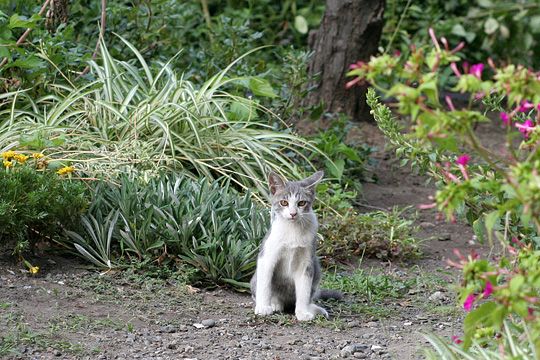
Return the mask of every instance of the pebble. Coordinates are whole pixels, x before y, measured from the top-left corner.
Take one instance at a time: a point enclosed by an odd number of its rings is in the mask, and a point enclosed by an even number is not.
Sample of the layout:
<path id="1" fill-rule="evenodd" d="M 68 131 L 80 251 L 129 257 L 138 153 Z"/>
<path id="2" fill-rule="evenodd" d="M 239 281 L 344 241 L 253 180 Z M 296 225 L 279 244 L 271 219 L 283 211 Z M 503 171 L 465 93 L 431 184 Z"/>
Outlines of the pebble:
<path id="1" fill-rule="evenodd" d="M 176 328 L 174 325 L 168 325 L 161 327 L 161 332 L 166 333 L 175 333 L 177 329 Z"/>
<path id="2" fill-rule="evenodd" d="M 444 233 L 440 235 L 437 238 L 438 241 L 450 241 L 451 239 L 451 234 L 449 233 Z"/>
<path id="3" fill-rule="evenodd" d="M 446 300 L 446 296 L 441 291 L 437 291 L 428 297 L 428 300 L 430 300 L 430 301 L 439 303 L 440 302 L 444 302 L 442 301 Z"/>
<path id="4" fill-rule="evenodd" d="M 216 321 L 212 319 L 204 319 L 206 320 L 202 320 L 201 324 L 205 327 L 210 328 L 215 326 L 216 325 Z"/>

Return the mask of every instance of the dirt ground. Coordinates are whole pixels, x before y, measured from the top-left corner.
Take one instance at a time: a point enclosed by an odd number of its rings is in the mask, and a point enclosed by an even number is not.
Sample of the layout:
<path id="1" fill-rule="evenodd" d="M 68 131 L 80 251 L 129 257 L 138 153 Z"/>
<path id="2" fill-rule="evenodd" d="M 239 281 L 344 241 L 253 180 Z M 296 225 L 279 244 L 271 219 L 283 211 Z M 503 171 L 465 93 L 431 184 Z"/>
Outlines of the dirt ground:
<path id="1" fill-rule="evenodd" d="M 424 239 L 424 257 L 408 264 L 362 260 L 361 267 L 373 274 L 390 274 L 393 278 L 414 280 L 398 299 L 393 297 L 374 305 L 367 299 L 346 295 L 342 302 L 330 302 L 323 304 L 333 314 L 330 320 L 321 319 L 308 323 L 298 323 L 292 315 L 276 315 L 266 318 L 254 317 L 251 296 L 224 289 L 202 290 L 183 285 L 179 279 L 160 280 L 124 272 L 100 274 L 80 261 L 56 258 L 41 261 L 41 272 L 35 277 L 22 272 L 18 264 L 7 255 L 0 258 L 0 351 L 5 359 L 296 359 L 330 359 L 343 358 L 376 359 L 423 359 L 422 348 L 428 346 L 423 334 L 432 333 L 448 339 L 453 335 L 460 335 L 463 312 L 456 303 L 453 286 L 458 280 L 459 273 L 447 266 L 446 259 L 454 257 L 452 251 L 456 248 L 467 254 L 473 248 L 482 252 L 482 248 L 474 243 L 471 228 L 462 224 L 449 224 L 437 221 L 433 210 L 424 210 L 418 213 L 419 237 Z M 412 175 L 408 169 L 399 167 L 391 153 L 384 151 L 383 138 L 373 126 L 367 125 L 362 130 L 367 142 L 378 147 L 376 172 L 379 182 L 365 184 L 362 205 L 365 210 L 429 203 L 428 196 L 433 194 L 433 186 L 425 183 L 425 178 Z"/>

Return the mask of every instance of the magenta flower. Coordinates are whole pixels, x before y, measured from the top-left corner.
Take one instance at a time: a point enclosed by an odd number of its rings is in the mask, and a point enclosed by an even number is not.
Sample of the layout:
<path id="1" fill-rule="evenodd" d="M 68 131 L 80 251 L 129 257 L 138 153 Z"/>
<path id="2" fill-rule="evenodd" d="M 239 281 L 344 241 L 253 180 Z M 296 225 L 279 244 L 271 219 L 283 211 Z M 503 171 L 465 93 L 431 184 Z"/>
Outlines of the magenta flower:
<path id="1" fill-rule="evenodd" d="M 463 341 L 457 336 L 453 335 L 451 338 L 453 343 L 458 344 L 458 345 L 462 343 Z"/>
<path id="2" fill-rule="evenodd" d="M 527 139 L 529 135 L 535 128 L 535 126 L 532 120 L 528 119 L 522 124 L 518 123 L 515 124 L 516 129 L 517 128 L 522 133 L 525 138 L 526 139 Z"/>
<path id="3" fill-rule="evenodd" d="M 464 155 L 459 156 L 457 160 L 456 159 L 456 163 L 460 165 L 467 166 L 468 163 L 470 159 L 470 156 L 466 154 L 462 154 Z"/>
<path id="4" fill-rule="evenodd" d="M 484 68 L 484 64 L 483 63 L 479 63 L 479 64 L 472 65 L 469 70 L 469 74 L 470 74 L 478 78 L 479 79 L 481 79 L 482 73 Z"/>
<path id="5" fill-rule="evenodd" d="M 471 295 L 468 295 L 464 302 L 463 307 L 466 311 L 470 311 L 474 302 L 476 299 L 475 295 L 473 294 L 469 294 Z"/>
<path id="6" fill-rule="evenodd" d="M 349 67 L 350 70 L 358 69 L 364 67 L 365 64 L 366 63 L 360 60 L 355 63 L 351 64 Z"/>
<path id="7" fill-rule="evenodd" d="M 493 292 L 493 284 L 492 286 L 491 282 L 487 281 L 486 284 L 485 288 L 483 292 L 483 298 L 488 298 Z"/>
<path id="8" fill-rule="evenodd" d="M 505 125 L 508 126 L 509 126 L 511 122 L 510 121 L 510 116 L 505 112 L 501 112 L 500 114 L 500 118 Z"/>
<path id="9" fill-rule="evenodd" d="M 517 111 L 522 112 L 527 112 L 534 108 L 534 104 L 527 100 L 523 100 L 520 105 L 517 110 Z"/>

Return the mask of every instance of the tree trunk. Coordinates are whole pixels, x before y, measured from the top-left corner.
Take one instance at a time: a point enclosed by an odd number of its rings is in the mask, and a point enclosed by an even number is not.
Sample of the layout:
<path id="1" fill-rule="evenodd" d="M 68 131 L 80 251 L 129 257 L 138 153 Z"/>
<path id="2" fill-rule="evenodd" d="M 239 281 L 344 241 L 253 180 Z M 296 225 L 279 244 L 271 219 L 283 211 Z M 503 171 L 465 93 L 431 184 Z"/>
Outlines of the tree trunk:
<path id="1" fill-rule="evenodd" d="M 310 85 L 316 89 L 310 93 L 304 102 L 305 106 L 317 106 L 322 101 L 327 112 L 344 112 L 354 120 L 363 121 L 371 119 L 365 100 L 366 87 L 356 86 L 350 89 L 345 88 L 346 81 L 352 80 L 345 77 L 348 71 L 349 65 L 360 60 L 368 60 L 377 50 L 383 26 L 384 0 L 327 0 L 325 13 L 320 27 L 316 33 L 314 38 L 310 38 L 310 45 L 314 53 L 309 66 L 309 75 L 316 76 L 317 82 Z"/>

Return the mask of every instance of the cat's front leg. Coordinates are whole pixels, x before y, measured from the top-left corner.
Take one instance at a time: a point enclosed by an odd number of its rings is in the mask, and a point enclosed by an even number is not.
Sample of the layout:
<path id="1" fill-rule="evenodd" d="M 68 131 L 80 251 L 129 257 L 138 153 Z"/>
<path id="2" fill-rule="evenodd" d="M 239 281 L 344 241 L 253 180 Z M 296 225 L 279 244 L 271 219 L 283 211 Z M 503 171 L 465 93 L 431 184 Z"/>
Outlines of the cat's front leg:
<path id="1" fill-rule="evenodd" d="M 263 316 L 270 315 L 275 311 L 271 305 L 271 300 L 272 296 L 271 291 L 271 281 L 274 268 L 274 262 L 267 258 L 261 257 L 258 262 L 256 272 L 256 277 L 257 285 L 255 297 L 255 314 Z"/>
<path id="2" fill-rule="evenodd" d="M 314 319 L 316 315 L 320 314 L 328 318 L 328 313 L 323 308 L 311 303 L 311 289 L 313 285 L 313 275 L 309 267 L 305 271 L 299 274 L 295 278 L 295 290 L 296 294 L 295 315 L 299 321 L 309 321 Z"/>

